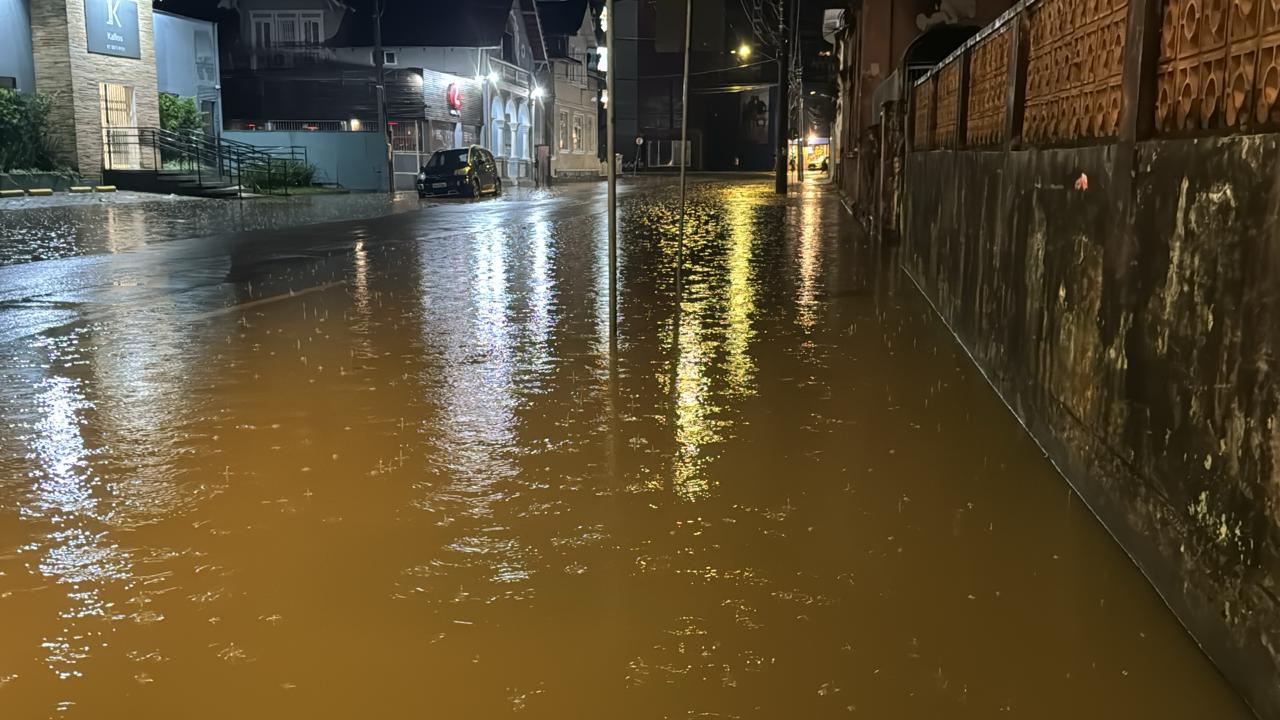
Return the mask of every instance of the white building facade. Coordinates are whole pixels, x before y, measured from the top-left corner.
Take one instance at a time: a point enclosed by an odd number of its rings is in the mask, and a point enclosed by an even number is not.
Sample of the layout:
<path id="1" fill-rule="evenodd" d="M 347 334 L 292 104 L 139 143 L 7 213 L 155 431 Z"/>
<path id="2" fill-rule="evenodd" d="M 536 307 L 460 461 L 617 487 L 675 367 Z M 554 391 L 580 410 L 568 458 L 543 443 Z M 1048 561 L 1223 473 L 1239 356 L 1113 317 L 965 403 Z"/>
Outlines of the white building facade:
<path id="1" fill-rule="evenodd" d="M 555 180 L 598 179 L 603 174 L 598 152 L 598 126 L 601 84 L 600 77 L 600 48 L 596 35 L 594 18 L 586 3 L 580 3 L 582 13 L 576 25 L 565 25 L 563 35 L 555 35 L 556 29 L 549 29 L 547 41 L 554 95 L 549 118 L 552 129 L 551 150 L 551 175 Z"/>

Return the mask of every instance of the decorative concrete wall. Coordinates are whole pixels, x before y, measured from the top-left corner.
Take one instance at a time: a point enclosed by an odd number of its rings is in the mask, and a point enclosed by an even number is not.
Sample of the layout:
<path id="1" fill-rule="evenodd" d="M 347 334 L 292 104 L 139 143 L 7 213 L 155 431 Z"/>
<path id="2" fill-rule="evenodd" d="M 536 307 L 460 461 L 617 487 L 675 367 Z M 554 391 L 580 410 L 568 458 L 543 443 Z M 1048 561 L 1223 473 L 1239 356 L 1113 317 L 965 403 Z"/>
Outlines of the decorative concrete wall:
<path id="1" fill-rule="evenodd" d="M 1231 134 L 1278 129 L 1276 88 L 1280 74 L 1280 0 L 1026 0 L 925 77 L 913 92 L 914 150 L 905 157 L 903 263 L 1019 418 L 1131 556 L 1220 669 L 1262 716 L 1280 718 L 1280 387 L 1273 368 L 1280 343 L 1280 173 L 1280 134 Z M 957 123 L 942 109 L 944 78 L 958 71 L 964 112 Z"/>
<path id="2" fill-rule="evenodd" d="M 31 0 L 31 21 L 34 52 L 36 90 L 54 97 L 50 132 L 58 143 L 66 160 L 77 167 L 82 175 L 89 178 L 101 178 L 102 160 L 102 131 L 99 83 L 114 83 L 133 87 L 137 127 L 155 127 L 159 125 L 158 97 L 153 37 L 153 19 L 151 3 L 146 0 L 122 0 L 136 3 L 139 35 L 140 58 L 119 57 L 88 52 L 84 2 L 102 2 L 98 0 Z M 141 153 L 143 166 L 147 167 L 151 161 L 149 153 Z"/>

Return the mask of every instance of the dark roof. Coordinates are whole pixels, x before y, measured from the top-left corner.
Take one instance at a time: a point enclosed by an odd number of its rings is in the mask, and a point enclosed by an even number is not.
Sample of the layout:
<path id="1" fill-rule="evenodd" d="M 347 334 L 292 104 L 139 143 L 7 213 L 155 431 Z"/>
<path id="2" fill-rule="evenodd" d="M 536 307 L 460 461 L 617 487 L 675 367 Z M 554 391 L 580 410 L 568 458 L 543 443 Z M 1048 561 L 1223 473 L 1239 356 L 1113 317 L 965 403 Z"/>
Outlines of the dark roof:
<path id="1" fill-rule="evenodd" d="M 581 27 L 588 4 L 588 0 L 538 0 L 537 5 L 544 34 L 549 37 L 556 36 L 568 36 L 575 35 Z"/>
<path id="2" fill-rule="evenodd" d="M 515 0 L 400 0 L 387 2 L 382 21 L 382 42 L 384 46 L 438 47 L 499 47 L 506 27 L 506 20 Z M 373 23 L 369 13 L 346 13 L 342 26 L 332 40 L 333 45 L 340 47 L 360 47 L 373 45 Z"/>
<path id="3" fill-rule="evenodd" d="M 520 9 L 523 16 L 527 38 L 531 46 L 535 62 L 545 62 L 547 58 L 543 29 L 539 15 L 537 3 L 533 0 L 519 0 Z"/>

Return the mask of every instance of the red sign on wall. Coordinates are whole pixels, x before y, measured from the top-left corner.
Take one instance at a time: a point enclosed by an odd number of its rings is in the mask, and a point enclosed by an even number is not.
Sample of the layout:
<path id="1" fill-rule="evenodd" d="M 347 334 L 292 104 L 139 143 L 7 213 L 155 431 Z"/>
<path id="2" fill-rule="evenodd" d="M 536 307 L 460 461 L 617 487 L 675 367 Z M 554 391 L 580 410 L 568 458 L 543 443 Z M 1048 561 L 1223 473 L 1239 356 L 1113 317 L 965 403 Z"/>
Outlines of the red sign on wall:
<path id="1" fill-rule="evenodd" d="M 457 111 L 461 109 L 463 103 L 461 90 L 456 83 L 450 83 L 447 89 L 447 100 L 449 105 L 452 110 Z"/>

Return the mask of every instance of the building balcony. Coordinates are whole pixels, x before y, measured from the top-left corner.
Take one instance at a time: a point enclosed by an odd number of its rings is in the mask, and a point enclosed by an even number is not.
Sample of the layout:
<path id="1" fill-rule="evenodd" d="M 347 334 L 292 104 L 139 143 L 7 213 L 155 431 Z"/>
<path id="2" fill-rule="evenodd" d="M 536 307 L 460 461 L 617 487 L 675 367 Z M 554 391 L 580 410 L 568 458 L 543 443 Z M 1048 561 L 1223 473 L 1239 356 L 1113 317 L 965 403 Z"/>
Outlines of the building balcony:
<path id="1" fill-rule="evenodd" d="M 268 47 L 258 47 L 238 44 L 223 56 L 223 70 L 248 70 L 271 69 L 305 68 L 336 61 L 336 56 L 332 49 L 314 45 L 276 43 Z"/>
<path id="2" fill-rule="evenodd" d="M 532 73 L 520 67 L 506 62 L 494 57 L 489 57 L 490 71 L 498 75 L 499 80 L 511 86 L 523 89 L 528 89 L 533 86 Z"/>

